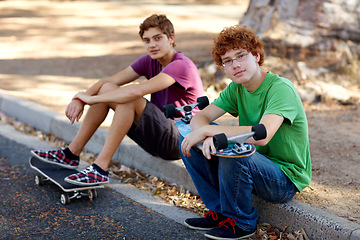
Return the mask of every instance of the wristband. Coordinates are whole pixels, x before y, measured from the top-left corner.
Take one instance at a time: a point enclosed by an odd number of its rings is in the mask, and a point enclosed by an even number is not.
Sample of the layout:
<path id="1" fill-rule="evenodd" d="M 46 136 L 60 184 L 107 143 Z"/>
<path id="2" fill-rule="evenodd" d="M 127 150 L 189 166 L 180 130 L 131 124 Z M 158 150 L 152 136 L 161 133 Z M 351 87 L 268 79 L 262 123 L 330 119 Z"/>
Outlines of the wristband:
<path id="1" fill-rule="evenodd" d="M 77 100 L 84 104 L 85 104 L 87 103 L 83 101 L 79 98 L 76 97 L 71 100 Z"/>

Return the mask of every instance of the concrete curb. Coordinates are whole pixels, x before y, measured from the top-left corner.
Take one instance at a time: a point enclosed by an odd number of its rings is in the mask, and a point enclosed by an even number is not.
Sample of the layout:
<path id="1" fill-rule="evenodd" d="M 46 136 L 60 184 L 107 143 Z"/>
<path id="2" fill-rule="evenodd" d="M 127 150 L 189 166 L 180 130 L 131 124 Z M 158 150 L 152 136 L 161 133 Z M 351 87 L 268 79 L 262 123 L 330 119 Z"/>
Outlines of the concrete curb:
<path id="1" fill-rule="evenodd" d="M 360 225 L 342 218 L 336 216 L 294 200 L 284 204 L 275 204 L 269 203 L 254 196 L 254 204 L 259 212 L 259 222 L 268 222 L 282 230 L 287 226 L 289 231 L 295 231 L 303 228 L 310 239 L 341 239 L 360 240 Z M 9 116 L 45 132 L 58 136 L 68 142 L 73 139 L 80 125 L 78 124 L 70 125 L 64 116 L 37 104 L 11 96 L 0 90 L 0 111 Z M 183 186 L 193 192 L 197 192 L 190 177 L 181 161 L 165 161 L 159 158 L 152 156 L 144 151 L 131 140 L 127 137 L 119 147 L 113 159 L 118 159 L 123 164 L 147 172 L 147 173 L 161 178 L 171 183 L 176 183 Z M 105 140 L 107 131 L 103 129 L 99 129 L 94 136 L 86 146 L 85 149 L 94 153 L 99 153 Z"/>

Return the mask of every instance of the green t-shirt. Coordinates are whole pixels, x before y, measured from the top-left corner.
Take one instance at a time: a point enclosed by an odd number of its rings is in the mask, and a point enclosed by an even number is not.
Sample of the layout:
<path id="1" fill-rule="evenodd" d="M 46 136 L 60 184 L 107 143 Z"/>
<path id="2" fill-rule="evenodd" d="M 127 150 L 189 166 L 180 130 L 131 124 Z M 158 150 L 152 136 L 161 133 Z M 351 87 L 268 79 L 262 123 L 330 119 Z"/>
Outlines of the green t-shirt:
<path id="1" fill-rule="evenodd" d="M 311 162 L 309 146 L 308 127 L 306 115 L 300 98 L 293 84 L 288 79 L 282 78 L 270 72 L 268 72 L 265 78 L 259 87 L 254 92 L 248 92 L 242 85 L 232 82 L 221 92 L 218 98 L 212 103 L 236 117 L 239 116 L 239 126 L 252 126 L 258 124 L 263 115 L 270 114 L 276 114 L 284 117 L 284 121 L 269 143 L 265 146 L 256 146 L 257 151 L 268 158 L 281 168 L 285 174 L 295 185 L 300 192 L 311 183 Z"/>

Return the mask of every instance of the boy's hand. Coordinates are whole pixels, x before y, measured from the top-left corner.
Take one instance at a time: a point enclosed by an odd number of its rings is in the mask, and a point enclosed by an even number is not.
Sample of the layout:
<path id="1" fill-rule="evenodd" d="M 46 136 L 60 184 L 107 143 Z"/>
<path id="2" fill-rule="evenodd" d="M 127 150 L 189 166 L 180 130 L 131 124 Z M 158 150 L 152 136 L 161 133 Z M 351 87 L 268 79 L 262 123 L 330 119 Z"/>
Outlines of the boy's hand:
<path id="1" fill-rule="evenodd" d="M 76 99 L 84 103 L 84 104 L 88 104 L 90 105 L 94 103 L 93 100 L 93 96 L 90 95 L 85 92 L 80 92 L 76 94 L 73 99 Z"/>
<path id="2" fill-rule="evenodd" d="M 205 157 L 209 160 L 211 159 L 211 155 L 217 154 L 216 153 L 216 149 L 213 142 L 213 137 L 207 137 L 204 141 L 203 143 L 202 152 Z"/>
<path id="3" fill-rule="evenodd" d="M 181 150 L 185 157 L 186 155 L 187 157 L 191 156 L 191 155 L 190 151 L 192 146 L 193 146 L 197 143 L 201 141 L 202 141 L 202 139 L 197 132 L 198 131 L 193 131 L 186 135 L 186 136 L 183 141 L 181 145 Z"/>
<path id="4" fill-rule="evenodd" d="M 68 105 L 66 109 L 65 114 L 70 121 L 72 125 L 75 121 L 79 121 L 83 113 L 84 108 L 85 104 L 81 101 L 73 99 Z"/>
<path id="5" fill-rule="evenodd" d="M 193 131 L 186 136 L 181 145 L 181 150 L 184 155 L 188 157 L 191 156 L 190 150 L 194 145 L 202 141 L 203 139 L 202 134 L 200 134 L 200 131 Z M 204 141 L 202 150 L 203 154 L 206 158 L 210 160 L 211 158 L 211 154 L 215 154 L 216 153 L 216 149 L 213 143 L 213 138 L 211 137 L 206 137 Z"/>

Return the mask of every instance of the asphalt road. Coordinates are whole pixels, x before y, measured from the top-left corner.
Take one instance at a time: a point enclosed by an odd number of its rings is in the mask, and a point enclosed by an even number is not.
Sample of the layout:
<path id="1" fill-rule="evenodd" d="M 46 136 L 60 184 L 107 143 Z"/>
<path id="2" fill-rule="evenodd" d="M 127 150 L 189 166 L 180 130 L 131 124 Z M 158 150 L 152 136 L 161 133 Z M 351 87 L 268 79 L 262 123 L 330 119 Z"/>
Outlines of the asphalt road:
<path id="1" fill-rule="evenodd" d="M 86 199 L 76 200 L 67 205 L 61 205 L 60 200 L 61 189 L 51 183 L 40 186 L 35 185 L 34 180 L 35 172 L 29 167 L 28 162 L 30 155 L 28 147 L 13 141 L 0 135 L 0 239 L 118 239 L 206 239 L 202 234 L 188 229 L 184 226 L 164 216 L 153 211 L 117 192 L 107 188 L 98 190 L 98 197 L 93 202 Z"/>

